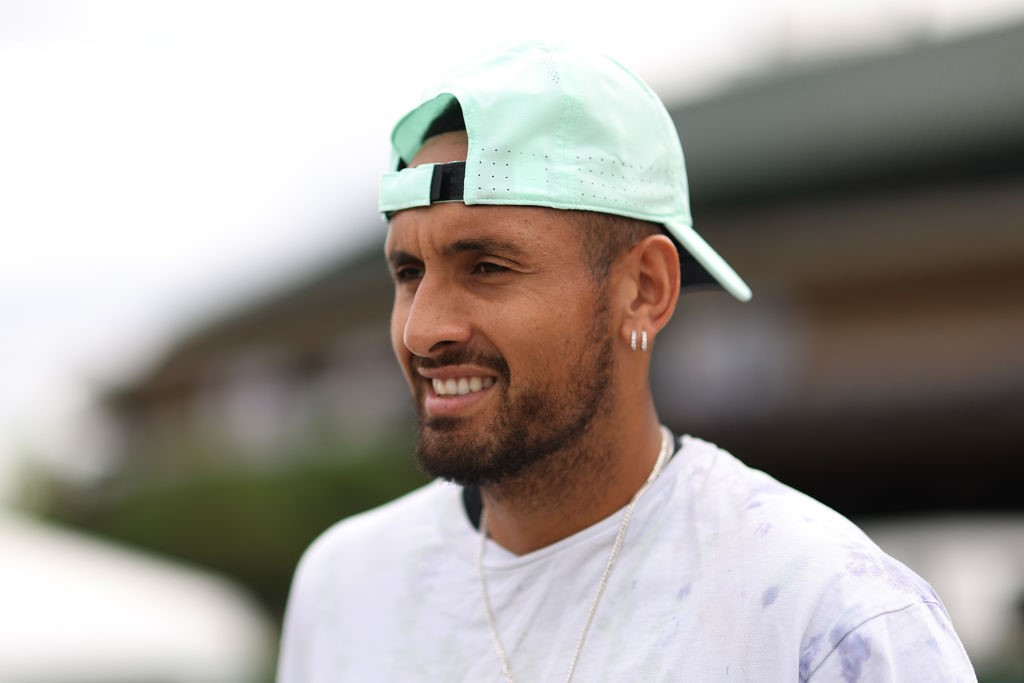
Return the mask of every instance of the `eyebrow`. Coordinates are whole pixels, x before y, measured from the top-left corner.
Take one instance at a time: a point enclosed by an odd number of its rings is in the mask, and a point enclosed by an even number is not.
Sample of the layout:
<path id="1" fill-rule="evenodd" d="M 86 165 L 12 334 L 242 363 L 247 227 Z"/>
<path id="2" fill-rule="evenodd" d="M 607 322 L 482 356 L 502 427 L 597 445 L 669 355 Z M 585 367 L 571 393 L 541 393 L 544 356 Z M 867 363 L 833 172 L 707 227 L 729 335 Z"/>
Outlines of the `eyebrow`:
<path id="1" fill-rule="evenodd" d="M 442 256 L 453 256 L 458 254 L 475 252 L 500 253 L 518 259 L 524 258 L 526 253 L 520 246 L 511 242 L 495 238 L 482 237 L 461 239 L 444 246 L 441 251 Z M 422 263 L 421 259 L 408 252 L 401 250 L 393 250 L 387 254 L 387 259 L 392 268 L 397 268 L 404 265 Z"/>
<path id="2" fill-rule="evenodd" d="M 470 238 L 458 240 L 442 248 L 441 253 L 446 256 L 450 256 L 461 253 L 474 252 L 503 253 L 518 258 L 523 258 L 527 254 L 520 246 L 511 242 L 495 238 L 483 237 L 479 238 Z"/>

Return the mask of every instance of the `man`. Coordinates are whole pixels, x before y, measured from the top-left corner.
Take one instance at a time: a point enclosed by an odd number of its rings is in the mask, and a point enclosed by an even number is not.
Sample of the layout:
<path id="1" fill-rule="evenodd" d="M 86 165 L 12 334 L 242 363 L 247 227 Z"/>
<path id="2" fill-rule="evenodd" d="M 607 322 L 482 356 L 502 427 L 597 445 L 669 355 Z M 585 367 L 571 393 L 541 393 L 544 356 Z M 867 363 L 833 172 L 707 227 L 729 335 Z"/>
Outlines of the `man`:
<path id="1" fill-rule="evenodd" d="M 393 503 L 335 525 L 310 548 L 297 571 L 285 624 L 279 672 L 281 683 L 321 681 L 969 681 L 975 676 L 939 599 L 925 582 L 881 551 L 846 519 L 697 438 L 672 436 L 659 422 L 648 383 L 650 353 L 675 309 L 681 286 L 716 283 L 742 301 L 751 298 L 749 288 L 691 227 L 682 150 L 668 114 L 650 89 L 615 62 L 532 42 L 496 53 L 455 73 L 398 123 L 393 132 L 394 165 L 381 184 L 381 209 L 390 220 L 385 252 L 396 285 L 391 338 L 418 413 L 417 462 L 439 480 Z"/>

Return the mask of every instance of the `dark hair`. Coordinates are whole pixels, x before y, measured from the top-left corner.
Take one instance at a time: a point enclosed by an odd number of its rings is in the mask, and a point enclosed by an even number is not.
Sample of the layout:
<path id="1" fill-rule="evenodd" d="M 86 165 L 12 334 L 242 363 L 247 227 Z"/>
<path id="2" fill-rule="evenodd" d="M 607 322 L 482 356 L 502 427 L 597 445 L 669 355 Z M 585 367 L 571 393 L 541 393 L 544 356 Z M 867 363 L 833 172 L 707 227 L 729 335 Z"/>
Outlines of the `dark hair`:
<path id="1" fill-rule="evenodd" d="M 652 222 L 610 214 L 588 211 L 570 211 L 579 232 L 584 257 L 592 277 L 598 281 L 606 279 L 616 258 L 647 237 L 664 233 L 662 226 Z"/>

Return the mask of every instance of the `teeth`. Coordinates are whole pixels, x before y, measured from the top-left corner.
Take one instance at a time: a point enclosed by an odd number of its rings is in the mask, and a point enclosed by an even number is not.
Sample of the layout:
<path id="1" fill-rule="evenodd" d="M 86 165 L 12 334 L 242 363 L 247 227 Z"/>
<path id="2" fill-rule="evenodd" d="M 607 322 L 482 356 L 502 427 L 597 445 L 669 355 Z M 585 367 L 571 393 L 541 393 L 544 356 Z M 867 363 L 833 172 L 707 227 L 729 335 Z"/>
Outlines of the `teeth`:
<path id="1" fill-rule="evenodd" d="M 441 396 L 462 395 L 483 390 L 493 385 L 494 381 L 494 377 L 483 377 L 475 376 L 473 377 L 465 377 L 457 379 L 433 379 L 432 383 L 435 393 Z"/>

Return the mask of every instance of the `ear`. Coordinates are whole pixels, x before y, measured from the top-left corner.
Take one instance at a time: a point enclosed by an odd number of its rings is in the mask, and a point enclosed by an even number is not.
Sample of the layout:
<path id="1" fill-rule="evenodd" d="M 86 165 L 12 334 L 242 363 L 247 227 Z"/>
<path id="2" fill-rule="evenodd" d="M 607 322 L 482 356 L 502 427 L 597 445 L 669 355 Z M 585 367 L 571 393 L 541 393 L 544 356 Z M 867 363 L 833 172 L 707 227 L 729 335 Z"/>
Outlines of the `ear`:
<path id="1" fill-rule="evenodd" d="M 643 239 L 631 248 L 623 257 L 618 270 L 617 291 L 623 317 L 620 333 L 628 345 L 633 329 L 639 333 L 646 331 L 650 341 L 666 325 L 675 311 L 680 289 L 680 266 L 678 253 L 675 246 L 666 235 L 653 235 Z"/>

